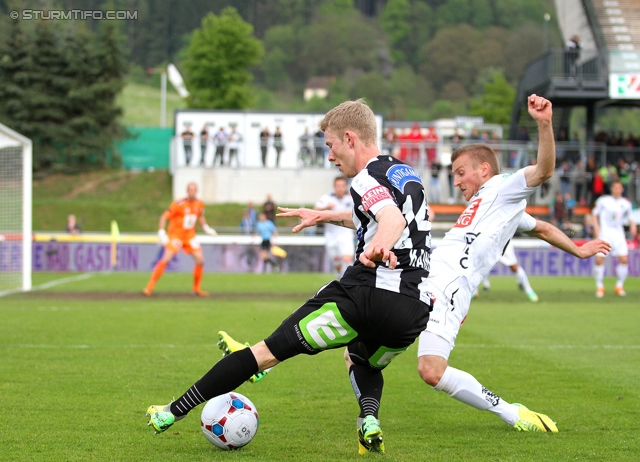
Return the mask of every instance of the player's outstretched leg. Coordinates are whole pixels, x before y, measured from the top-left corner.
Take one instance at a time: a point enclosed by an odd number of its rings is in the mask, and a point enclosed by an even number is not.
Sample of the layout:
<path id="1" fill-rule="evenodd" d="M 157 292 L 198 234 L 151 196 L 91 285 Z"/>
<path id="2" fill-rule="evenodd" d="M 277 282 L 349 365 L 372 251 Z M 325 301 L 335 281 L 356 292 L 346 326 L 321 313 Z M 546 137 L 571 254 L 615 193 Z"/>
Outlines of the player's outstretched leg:
<path id="1" fill-rule="evenodd" d="M 379 425 L 379 421 L 373 415 L 368 415 L 363 420 L 362 424 L 358 430 L 359 452 L 360 455 L 366 454 L 372 452 L 384 453 L 385 451 L 383 440 L 383 433 Z"/>
<path id="2" fill-rule="evenodd" d="M 530 410 L 524 405 L 517 403 L 513 403 L 513 405 L 518 407 L 518 419 L 514 426 L 519 431 L 542 432 L 546 432 L 557 433 L 558 431 L 556 423 L 547 416 Z"/>
<path id="3" fill-rule="evenodd" d="M 195 264 L 193 272 L 193 280 L 194 280 L 192 289 L 194 294 L 198 296 L 206 297 L 210 295 L 209 292 L 202 290 L 200 286 L 204 271 L 203 264 Z"/>
<path id="4" fill-rule="evenodd" d="M 247 341 L 243 344 L 233 339 L 229 334 L 224 331 L 219 331 L 218 336 L 219 339 L 217 343 L 218 347 L 222 350 L 223 357 L 240 350 L 250 347 L 250 345 Z M 270 368 L 263 371 L 256 373 L 248 380 L 252 383 L 256 383 L 264 378 L 271 369 Z"/>
<path id="5" fill-rule="evenodd" d="M 146 286 L 143 290 L 143 294 L 146 296 L 151 296 L 157 282 L 163 274 L 167 265 L 167 263 L 163 260 L 159 260 L 154 267 L 152 274 Z"/>

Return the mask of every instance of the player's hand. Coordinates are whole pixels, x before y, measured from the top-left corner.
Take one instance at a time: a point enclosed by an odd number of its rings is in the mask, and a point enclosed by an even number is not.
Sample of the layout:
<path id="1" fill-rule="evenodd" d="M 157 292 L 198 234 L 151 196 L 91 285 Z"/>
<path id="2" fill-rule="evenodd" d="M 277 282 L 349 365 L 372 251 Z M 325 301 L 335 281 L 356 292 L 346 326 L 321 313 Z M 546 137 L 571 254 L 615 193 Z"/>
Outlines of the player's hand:
<path id="1" fill-rule="evenodd" d="M 528 97 L 528 112 L 537 123 L 546 122 L 550 123 L 552 118 L 552 105 L 550 101 L 543 97 L 533 94 Z"/>
<path id="2" fill-rule="evenodd" d="M 320 215 L 319 211 L 303 208 L 292 209 L 283 207 L 278 207 L 279 213 L 275 216 L 284 218 L 289 217 L 297 217 L 301 219 L 301 223 L 297 225 L 292 228 L 292 232 L 296 233 L 308 227 L 314 226 L 321 221 Z"/>
<path id="3" fill-rule="evenodd" d="M 170 240 L 169 239 L 165 230 L 163 229 L 159 229 L 158 232 L 158 242 L 163 246 L 168 244 Z"/>
<path id="4" fill-rule="evenodd" d="M 360 255 L 359 260 L 362 263 L 366 266 L 372 268 L 376 268 L 376 262 L 381 263 L 387 263 L 387 267 L 394 270 L 397 265 L 397 257 L 392 251 L 379 244 L 375 244 L 370 246 L 367 250 Z"/>
<path id="5" fill-rule="evenodd" d="M 207 224 L 206 223 L 203 227 L 203 231 L 207 234 L 212 236 L 216 236 L 219 234 L 215 231 L 216 230 L 212 228 Z"/>
<path id="6" fill-rule="evenodd" d="M 595 240 L 588 241 L 579 248 L 580 252 L 580 258 L 588 258 L 598 253 L 608 254 L 611 249 L 611 244 L 605 240 L 599 239 L 593 239 Z"/>

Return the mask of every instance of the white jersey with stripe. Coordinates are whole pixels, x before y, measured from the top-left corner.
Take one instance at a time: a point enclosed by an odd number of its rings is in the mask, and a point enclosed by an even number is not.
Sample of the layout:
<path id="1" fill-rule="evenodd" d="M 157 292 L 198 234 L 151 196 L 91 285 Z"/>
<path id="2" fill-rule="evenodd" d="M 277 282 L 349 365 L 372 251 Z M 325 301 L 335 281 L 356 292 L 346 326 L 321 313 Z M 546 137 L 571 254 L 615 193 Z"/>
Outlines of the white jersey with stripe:
<path id="1" fill-rule="evenodd" d="M 523 168 L 512 174 L 499 174 L 487 181 L 470 200 L 468 206 L 432 253 L 430 279 L 437 279 L 440 290 L 445 291 L 445 286 L 450 285 L 472 291 L 478 286 L 500 259 L 506 246 L 520 225 L 526 206 L 526 198 L 532 194 L 536 188 L 527 187 Z"/>

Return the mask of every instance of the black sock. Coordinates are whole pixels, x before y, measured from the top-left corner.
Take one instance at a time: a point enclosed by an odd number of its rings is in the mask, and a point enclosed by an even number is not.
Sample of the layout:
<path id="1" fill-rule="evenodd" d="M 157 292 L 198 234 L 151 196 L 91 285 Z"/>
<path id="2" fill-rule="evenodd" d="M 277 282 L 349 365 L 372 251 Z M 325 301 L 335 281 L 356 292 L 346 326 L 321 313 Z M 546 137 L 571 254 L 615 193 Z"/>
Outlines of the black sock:
<path id="1" fill-rule="evenodd" d="M 368 415 L 373 415 L 377 420 L 384 382 L 382 373 L 367 366 L 354 364 L 350 367 L 349 372 L 350 380 L 361 410 L 359 417 L 363 418 Z"/>
<path id="2" fill-rule="evenodd" d="M 171 404 L 171 412 L 177 417 L 185 415 L 192 409 L 208 400 L 212 398 L 234 390 L 258 371 L 258 365 L 254 356 L 249 347 L 245 348 L 223 358 L 216 364 L 199 380 L 193 385 L 178 399 Z"/>

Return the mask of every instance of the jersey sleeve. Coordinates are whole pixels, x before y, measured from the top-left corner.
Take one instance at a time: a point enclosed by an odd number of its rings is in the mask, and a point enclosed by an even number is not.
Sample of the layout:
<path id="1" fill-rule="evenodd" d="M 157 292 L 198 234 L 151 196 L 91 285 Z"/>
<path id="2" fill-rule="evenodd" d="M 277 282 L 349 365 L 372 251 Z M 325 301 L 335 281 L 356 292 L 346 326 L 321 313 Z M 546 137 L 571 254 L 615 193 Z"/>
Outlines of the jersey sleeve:
<path id="1" fill-rule="evenodd" d="M 538 188 L 536 187 L 528 187 L 526 183 L 526 178 L 524 173 L 524 169 L 521 169 L 512 174 L 507 174 L 503 175 L 504 180 L 500 188 L 502 192 L 500 196 L 503 200 L 503 202 L 514 203 L 520 202 L 521 200 L 526 199 Z"/>
<path id="2" fill-rule="evenodd" d="M 536 219 L 530 215 L 525 212 L 522 216 L 520 221 L 518 225 L 518 231 L 522 232 L 526 232 L 531 231 L 535 228 L 536 224 Z"/>
<path id="3" fill-rule="evenodd" d="M 360 197 L 363 210 L 375 218 L 376 214 L 383 208 L 387 206 L 397 206 L 397 205 L 388 187 L 382 184 L 374 177 L 367 173 L 354 179 L 352 183 L 352 188 Z"/>

